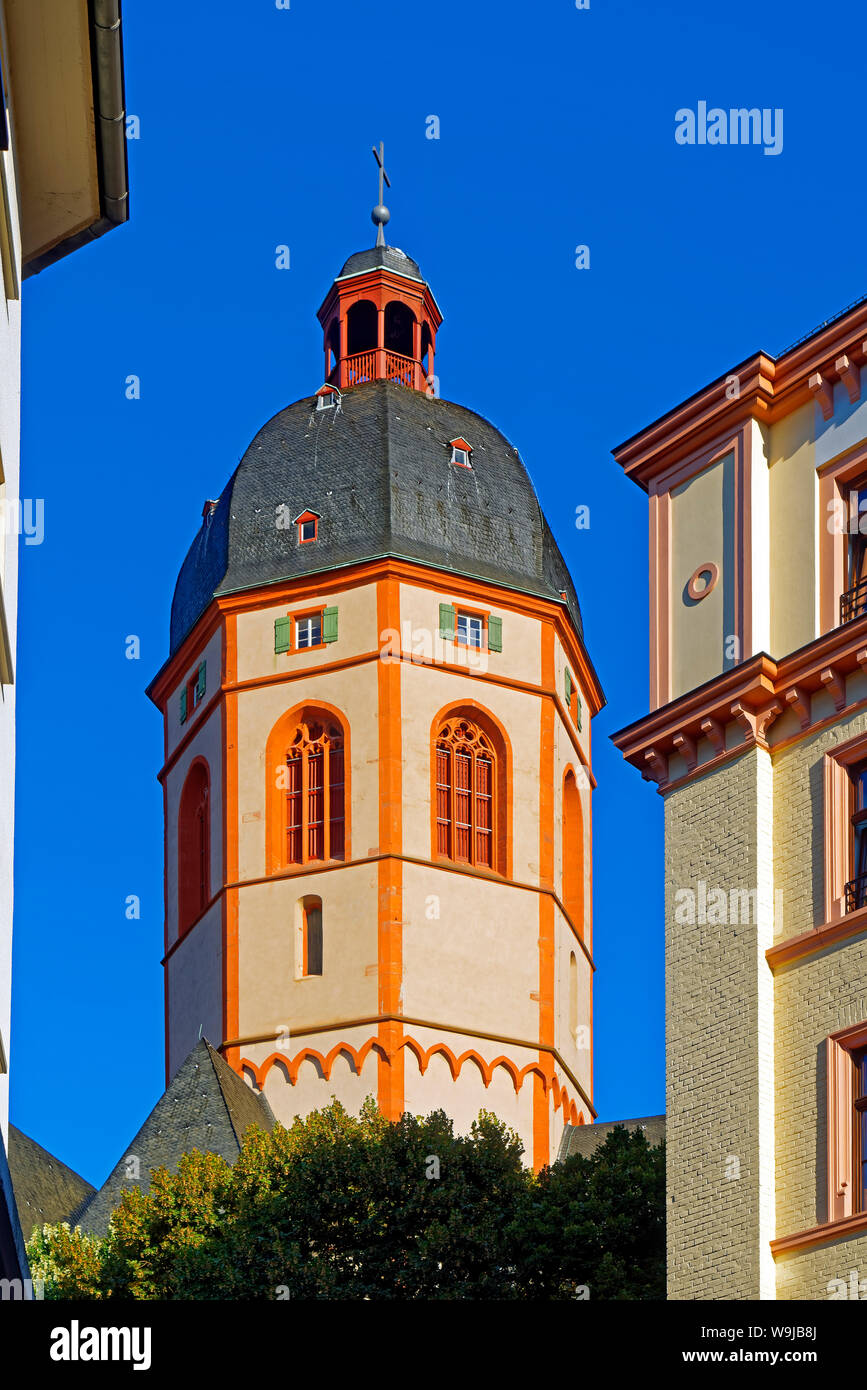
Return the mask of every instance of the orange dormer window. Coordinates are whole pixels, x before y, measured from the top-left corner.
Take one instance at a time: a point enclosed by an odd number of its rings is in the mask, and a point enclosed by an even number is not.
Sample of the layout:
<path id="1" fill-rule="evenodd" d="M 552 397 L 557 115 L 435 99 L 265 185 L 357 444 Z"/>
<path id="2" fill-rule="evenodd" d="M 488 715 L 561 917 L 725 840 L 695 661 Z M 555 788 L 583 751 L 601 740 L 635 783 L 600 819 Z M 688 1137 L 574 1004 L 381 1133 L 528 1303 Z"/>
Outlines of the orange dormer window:
<path id="1" fill-rule="evenodd" d="M 459 437 L 448 442 L 451 449 L 451 462 L 456 465 L 467 468 L 471 468 L 471 461 L 472 447 L 463 437 Z"/>
<path id="2" fill-rule="evenodd" d="M 294 524 L 298 527 L 298 544 L 306 544 L 314 542 L 318 539 L 318 525 L 319 515 L 310 511 L 305 511 L 295 518 Z"/>
<path id="3" fill-rule="evenodd" d="M 331 408 L 337 405 L 341 398 L 339 390 L 336 387 L 326 384 L 321 387 L 317 393 L 317 410 L 321 410 Z"/>

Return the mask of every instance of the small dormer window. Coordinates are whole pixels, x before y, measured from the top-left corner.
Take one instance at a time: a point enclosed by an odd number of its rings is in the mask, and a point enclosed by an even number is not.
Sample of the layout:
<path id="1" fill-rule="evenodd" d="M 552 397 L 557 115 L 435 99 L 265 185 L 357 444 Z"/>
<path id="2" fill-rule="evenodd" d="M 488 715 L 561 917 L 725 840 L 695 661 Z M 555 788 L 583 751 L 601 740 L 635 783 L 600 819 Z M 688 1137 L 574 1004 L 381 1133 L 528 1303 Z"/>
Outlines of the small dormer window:
<path id="1" fill-rule="evenodd" d="M 295 523 L 298 529 L 298 544 L 308 544 L 314 542 L 318 539 L 318 525 L 319 515 L 306 510 L 295 519 Z"/>
<path id="2" fill-rule="evenodd" d="M 472 468 L 471 460 L 472 446 L 464 439 L 459 437 L 449 442 L 451 450 L 451 462 L 456 465 L 467 468 Z"/>
<path id="3" fill-rule="evenodd" d="M 317 410 L 331 409 L 340 402 L 340 393 L 335 387 L 326 384 L 317 392 Z"/>

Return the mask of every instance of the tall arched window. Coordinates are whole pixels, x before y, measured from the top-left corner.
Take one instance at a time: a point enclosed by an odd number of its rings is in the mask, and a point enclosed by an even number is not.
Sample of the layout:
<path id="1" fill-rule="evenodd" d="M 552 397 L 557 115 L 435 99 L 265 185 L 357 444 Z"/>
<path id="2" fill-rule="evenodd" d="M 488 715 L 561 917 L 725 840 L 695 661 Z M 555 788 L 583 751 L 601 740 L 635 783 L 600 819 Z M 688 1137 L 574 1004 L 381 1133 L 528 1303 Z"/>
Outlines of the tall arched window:
<path id="1" fill-rule="evenodd" d="M 578 1028 L 578 970 L 576 957 L 574 952 L 570 952 L 569 969 L 569 1028 L 572 1041 L 576 1043 Z"/>
<path id="2" fill-rule="evenodd" d="M 505 762 L 494 736 L 473 719 L 457 710 L 439 726 L 435 743 L 436 811 L 436 854 L 458 863 L 504 872 L 505 810 Z"/>
<path id="3" fill-rule="evenodd" d="M 286 864 L 304 864 L 312 861 L 345 858 L 345 772 L 343 731 L 336 723 L 314 711 L 305 712 L 295 730 L 285 755 L 284 792 L 284 852 Z"/>
<path id="4" fill-rule="evenodd" d="M 563 800 L 562 865 L 562 884 L 563 902 L 567 912 L 582 939 L 584 935 L 583 898 L 584 867 L 583 860 L 583 820 L 579 790 L 574 772 L 569 770 L 564 780 Z"/>
<path id="5" fill-rule="evenodd" d="M 322 900 L 318 897 L 309 896 L 302 899 L 300 903 L 298 973 L 300 977 L 321 976 L 323 972 L 323 923 Z"/>
<path id="6" fill-rule="evenodd" d="M 178 823 L 178 923 L 179 935 L 183 935 L 201 914 L 210 899 L 210 857 L 209 776 L 207 765 L 198 759 L 190 769 L 181 793 Z"/>

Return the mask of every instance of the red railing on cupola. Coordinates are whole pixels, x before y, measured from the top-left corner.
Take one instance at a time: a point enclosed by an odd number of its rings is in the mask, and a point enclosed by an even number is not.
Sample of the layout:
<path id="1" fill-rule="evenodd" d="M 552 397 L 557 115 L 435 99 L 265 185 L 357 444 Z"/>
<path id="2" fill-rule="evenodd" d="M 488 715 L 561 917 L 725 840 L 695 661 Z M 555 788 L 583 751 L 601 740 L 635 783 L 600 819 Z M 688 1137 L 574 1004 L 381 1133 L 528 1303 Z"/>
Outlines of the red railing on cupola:
<path id="1" fill-rule="evenodd" d="M 325 382 L 344 390 L 376 380 L 390 381 L 410 389 L 426 392 L 434 378 L 436 335 L 443 318 L 426 283 L 382 264 L 335 281 L 318 314 L 324 332 Z"/>
<path id="2" fill-rule="evenodd" d="M 384 379 L 414 389 L 424 390 L 427 384 L 422 366 L 411 358 L 385 350 L 374 349 L 348 357 L 343 365 L 344 370 L 341 374 L 336 367 L 331 374 L 332 384 L 338 384 L 343 389 L 379 379 Z M 338 383 L 340 374 L 344 379 Z"/>

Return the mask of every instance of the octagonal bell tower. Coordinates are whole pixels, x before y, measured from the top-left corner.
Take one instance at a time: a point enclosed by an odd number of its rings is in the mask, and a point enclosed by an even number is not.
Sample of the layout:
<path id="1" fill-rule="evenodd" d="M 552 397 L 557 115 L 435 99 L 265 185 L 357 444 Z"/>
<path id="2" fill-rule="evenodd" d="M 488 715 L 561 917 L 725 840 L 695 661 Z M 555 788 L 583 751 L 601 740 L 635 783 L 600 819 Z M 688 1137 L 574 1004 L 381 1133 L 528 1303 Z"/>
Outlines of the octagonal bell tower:
<path id="1" fill-rule="evenodd" d="M 602 706 L 601 689 L 587 654 L 575 588 L 516 449 L 484 417 L 438 397 L 432 386 L 439 308 L 415 261 L 381 243 L 347 260 L 319 311 L 325 342 L 325 380 L 262 426 L 218 500 L 206 503 L 201 528 L 181 568 L 172 605 L 171 654 L 149 690 L 165 721 L 166 989 L 167 1074 L 172 1075 L 202 1032 L 286 1122 L 337 1097 L 353 1111 L 371 1094 L 388 1117 L 445 1109 L 463 1131 L 484 1107 L 516 1128 L 534 1165 L 552 1159 L 564 1124 L 592 1121 L 591 719 Z"/>

